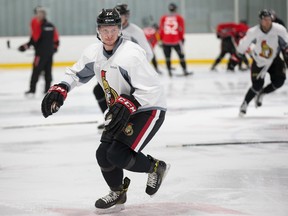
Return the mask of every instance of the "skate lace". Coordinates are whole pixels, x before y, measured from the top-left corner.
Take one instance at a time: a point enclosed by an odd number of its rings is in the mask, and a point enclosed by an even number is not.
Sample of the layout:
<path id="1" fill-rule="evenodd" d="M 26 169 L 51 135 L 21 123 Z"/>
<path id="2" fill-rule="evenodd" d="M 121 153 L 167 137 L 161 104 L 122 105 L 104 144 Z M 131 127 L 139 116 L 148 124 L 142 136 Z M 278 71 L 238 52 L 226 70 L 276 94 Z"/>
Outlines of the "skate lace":
<path id="1" fill-rule="evenodd" d="M 149 186 L 153 188 L 156 188 L 158 177 L 157 173 L 153 172 L 154 173 L 151 173 L 148 175 L 147 186 Z"/>
<path id="2" fill-rule="evenodd" d="M 109 203 L 115 201 L 117 198 L 118 200 L 119 195 L 115 192 L 113 191 L 109 191 L 111 192 L 107 195 L 101 198 L 105 203 Z"/>

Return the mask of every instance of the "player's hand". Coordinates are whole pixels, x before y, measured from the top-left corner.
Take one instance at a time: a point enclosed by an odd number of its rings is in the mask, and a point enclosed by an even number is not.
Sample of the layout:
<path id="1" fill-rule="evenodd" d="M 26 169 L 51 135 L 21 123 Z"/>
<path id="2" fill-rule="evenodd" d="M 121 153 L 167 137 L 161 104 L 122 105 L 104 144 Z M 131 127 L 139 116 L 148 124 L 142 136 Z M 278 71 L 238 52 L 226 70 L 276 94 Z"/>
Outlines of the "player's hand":
<path id="1" fill-rule="evenodd" d="M 26 51 L 29 47 L 28 44 L 24 44 L 18 47 L 18 51 L 22 52 Z"/>
<path id="2" fill-rule="evenodd" d="M 46 118 L 54 113 L 56 113 L 63 104 L 67 96 L 68 88 L 65 84 L 60 83 L 60 84 L 55 85 L 51 86 L 44 98 L 43 98 L 41 106 L 42 113 L 45 118 Z"/>
<path id="3" fill-rule="evenodd" d="M 132 96 L 124 95 L 122 95 L 117 98 L 115 104 L 110 107 L 108 112 L 105 116 L 105 130 L 110 133 L 111 133 L 115 136 L 119 134 L 121 132 L 128 122 L 131 114 L 137 111 L 137 110 L 140 105 L 136 99 Z"/>

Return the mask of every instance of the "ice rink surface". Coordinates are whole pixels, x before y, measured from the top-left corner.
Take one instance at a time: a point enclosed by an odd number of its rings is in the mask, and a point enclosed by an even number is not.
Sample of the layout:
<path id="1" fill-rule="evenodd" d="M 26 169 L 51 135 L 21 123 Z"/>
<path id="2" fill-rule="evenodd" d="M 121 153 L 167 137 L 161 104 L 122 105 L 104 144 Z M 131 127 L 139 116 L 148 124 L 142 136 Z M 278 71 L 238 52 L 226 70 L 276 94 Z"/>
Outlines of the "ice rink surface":
<path id="1" fill-rule="evenodd" d="M 263 216 L 288 216 L 288 83 L 274 93 L 264 97 L 263 106 L 256 109 L 252 100 L 246 117 L 238 118 L 239 107 L 250 84 L 250 72 L 241 72 L 229 73 L 225 71 L 212 72 L 208 70 L 209 66 L 189 66 L 190 70 L 194 70 L 194 76 L 170 78 L 165 74 L 160 77 L 166 90 L 168 110 L 164 124 L 158 133 L 143 152 L 164 160 L 171 164 L 171 169 L 158 193 L 152 198 L 145 193 L 147 174 L 124 172 L 131 179 L 125 211 L 113 215 L 128 216 L 171 216 L 220 216 L 240 215 Z M 44 82 L 41 78 L 38 84 L 38 93 L 34 99 L 26 99 L 23 93 L 27 90 L 30 77 L 30 70 L 0 70 L 0 104 L 0 216 L 83 216 L 94 215 L 94 201 L 107 194 L 109 190 L 102 177 L 95 158 L 95 151 L 99 143 L 100 135 L 97 131 L 97 125 L 102 122 L 103 117 L 92 93 L 96 80 L 92 80 L 87 84 L 70 92 L 63 106 L 58 113 L 46 119 L 41 115 L 40 106 L 43 96 L 42 91 Z M 55 68 L 54 73 L 54 83 L 60 81 L 65 68 Z M 210 145 L 215 144 L 234 144 L 232 145 Z M 174 73 L 182 73 L 179 68 Z"/>

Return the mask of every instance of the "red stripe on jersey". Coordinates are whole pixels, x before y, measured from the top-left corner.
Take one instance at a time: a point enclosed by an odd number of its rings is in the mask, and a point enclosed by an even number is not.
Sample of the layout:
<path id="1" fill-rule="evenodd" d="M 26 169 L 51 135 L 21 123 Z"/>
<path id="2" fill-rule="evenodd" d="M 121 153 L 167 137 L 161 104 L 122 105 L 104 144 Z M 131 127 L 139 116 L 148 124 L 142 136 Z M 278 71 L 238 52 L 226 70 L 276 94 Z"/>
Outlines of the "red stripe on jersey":
<path id="1" fill-rule="evenodd" d="M 143 137 L 145 133 L 149 127 L 151 123 L 155 117 L 157 110 L 153 110 L 151 115 L 146 123 L 142 129 L 134 142 L 131 147 L 134 150 L 136 148 L 140 141 Z"/>

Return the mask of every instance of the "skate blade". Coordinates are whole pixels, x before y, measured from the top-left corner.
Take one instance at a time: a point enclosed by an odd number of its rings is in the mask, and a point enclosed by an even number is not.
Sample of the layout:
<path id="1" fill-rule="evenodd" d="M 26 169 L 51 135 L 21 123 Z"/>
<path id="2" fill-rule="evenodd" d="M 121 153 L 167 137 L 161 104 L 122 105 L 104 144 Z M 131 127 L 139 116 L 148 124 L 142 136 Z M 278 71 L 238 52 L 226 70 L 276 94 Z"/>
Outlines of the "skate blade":
<path id="1" fill-rule="evenodd" d="M 121 211 L 125 209 L 125 205 L 123 204 L 117 204 L 109 208 L 105 209 L 95 208 L 97 209 L 93 212 L 98 215 L 107 214 L 116 213 Z"/>
<path id="2" fill-rule="evenodd" d="M 166 164 L 166 169 L 162 179 L 161 185 L 160 188 L 162 186 L 163 182 L 166 177 L 166 176 L 168 173 L 170 169 L 171 164 L 170 166 L 170 164 Z M 155 193 L 155 194 L 149 196 L 152 198 L 156 195 L 158 191 Z M 159 190 L 161 188 L 157 189 Z"/>

